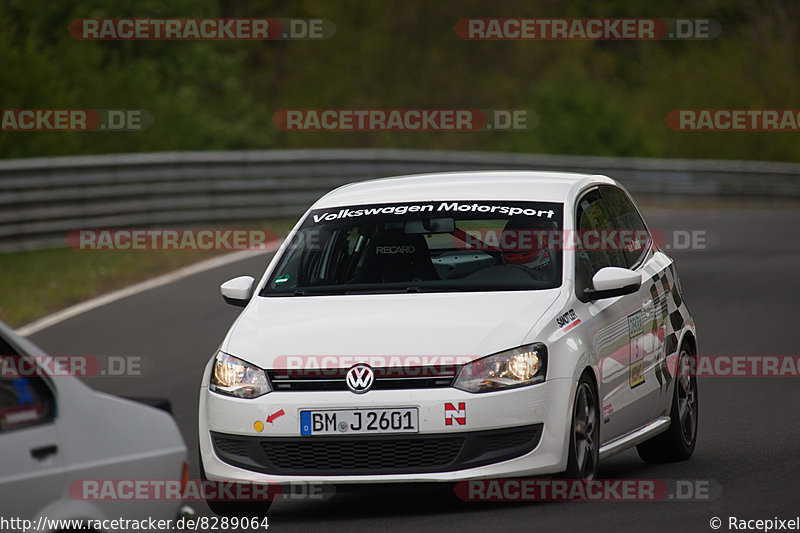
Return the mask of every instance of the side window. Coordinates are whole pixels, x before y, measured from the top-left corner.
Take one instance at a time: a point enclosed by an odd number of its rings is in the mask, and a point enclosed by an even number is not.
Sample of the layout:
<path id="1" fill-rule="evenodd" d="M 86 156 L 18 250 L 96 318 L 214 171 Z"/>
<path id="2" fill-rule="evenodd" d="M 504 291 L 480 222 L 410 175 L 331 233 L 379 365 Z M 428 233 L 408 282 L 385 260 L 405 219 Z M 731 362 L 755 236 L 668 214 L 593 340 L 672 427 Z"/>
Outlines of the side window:
<path id="1" fill-rule="evenodd" d="M 603 242 L 600 236 L 604 233 L 616 229 L 600 194 L 597 190 L 592 190 L 581 198 L 578 202 L 576 215 L 577 229 L 582 243 L 597 242 Z M 591 288 L 591 281 L 594 274 L 602 268 L 612 266 L 627 268 L 627 263 L 622 252 L 605 246 L 587 246 L 578 246 L 576 253 L 576 288 L 577 296 L 581 299 L 585 288 Z"/>
<path id="2" fill-rule="evenodd" d="M 53 419 L 54 409 L 54 399 L 52 393 L 46 383 L 39 377 L 35 376 L 37 368 L 34 361 L 28 357 L 10 354 L 0 355 L 0 434 L 9 431 L 48 422 Z"/>
<path id="3" fill-rule="evenodd" d="M 18 351 L 14 348 L 0 335 L 0 357 L 5 356 L 14 356 L 18 355 Z"/>
<path id="4" fill-rule="evenodd" d="M 616 226 L 621 232 L 620 243 L 629 268 L 635 267 L 646 252 L 649 246 L 650 237 L 641 216 L 626 194 L 618 188 L 610 186 L 601 186 L 600 190 Z"/>

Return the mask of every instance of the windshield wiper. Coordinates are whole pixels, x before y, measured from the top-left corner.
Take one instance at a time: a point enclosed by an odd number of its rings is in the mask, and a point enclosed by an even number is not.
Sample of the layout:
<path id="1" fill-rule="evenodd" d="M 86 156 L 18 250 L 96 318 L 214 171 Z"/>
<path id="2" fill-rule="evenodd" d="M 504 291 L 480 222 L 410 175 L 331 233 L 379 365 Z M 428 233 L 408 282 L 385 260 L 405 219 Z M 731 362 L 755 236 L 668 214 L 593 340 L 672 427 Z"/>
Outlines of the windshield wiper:
<path id="1" fill-rule="evenodd" d="M 415 293 L 426 292 L 418 286 L 412 286 L 408 287 L 390 288 L 358 289 L 347 290 L 344 294 L 348 295 L 351 294 L 387 294 L 410 293 Z"/>
<path id="2" fill-rule="evenodd" d="M 412 293 L 441 292 L 447 292 L 458 291 L 462 289 L 442 288 L 425 288 L 417 286 L 410 286 L 406 287 L 381 289 L 360 289 L 348 290 L 343 294 L 389 294 Z"/>
<path id="3" fill-rule="evenodd" d="M 326 295 L 340 294 L 344 293 L 340 290 L 320 290 L 298 289 L 293 292 L 293 296 L 311 296 Z"/>
<path id="4" fill-rule="evenodd" d="M 263 297 L 278 297 L 301 296 L 315 296 L 326 295 L 343 294 L 342 290 L 318 290 L 299 289 L 292 291 L 282 291 L 280 292 L 264 291 L 258 294 Z"/>

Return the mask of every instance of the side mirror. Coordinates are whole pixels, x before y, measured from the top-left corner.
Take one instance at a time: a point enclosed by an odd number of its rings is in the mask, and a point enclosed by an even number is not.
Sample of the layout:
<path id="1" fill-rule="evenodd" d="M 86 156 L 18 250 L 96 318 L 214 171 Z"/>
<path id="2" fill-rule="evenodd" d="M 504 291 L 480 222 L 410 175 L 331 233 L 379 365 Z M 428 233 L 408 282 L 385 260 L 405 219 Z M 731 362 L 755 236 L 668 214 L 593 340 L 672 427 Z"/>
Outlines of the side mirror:
<path id="1" fill-rule="evenodd" d="M 226 303 L 236 306 L 245 307 L 252 297 L 255 279 L 250 276 L 241 276 L 227 281 L 220 286 L 221 293 Z"/>
<path id="2" fill-rule="evenodd" d="M 604 267 L 595 274 L 592 279 L 593 288 L 584 290 L 584 295 L 587 300 L 590 301 L 620 296 L 633 293 L 639 290 L 642 281 L 641 274 L 628 269 L 617 267 Z"/>

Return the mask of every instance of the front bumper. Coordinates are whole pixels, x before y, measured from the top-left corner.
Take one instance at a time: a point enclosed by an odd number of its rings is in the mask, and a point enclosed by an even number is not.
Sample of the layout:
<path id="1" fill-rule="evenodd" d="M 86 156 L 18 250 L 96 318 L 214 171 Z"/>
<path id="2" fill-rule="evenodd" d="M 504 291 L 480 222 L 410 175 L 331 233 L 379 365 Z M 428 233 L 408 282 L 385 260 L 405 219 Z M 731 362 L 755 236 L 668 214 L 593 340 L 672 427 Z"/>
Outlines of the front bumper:
<path id="1" fill-rule="evenodd" d="M 453 471 L 490 464 L 522 456 L 535 449 L 541 437 L 542 423 L 523 427 L 473 432 L 459 432 L 453 433 L 355 436 L 283 437 L 245 437 L 211 432 L 214 454 L 225 463 L 249 470 L 276 475 L 353 475 L 419 473 Z"/>
<path id="2" fill-rule="evenodd" d="M 203 387 L 200 394 L 199 441 L 204 470 L 208 479 L 268 483 L 318 482 L 334 483 L 454 481 L 486 477 L 537 475 L 565 471 L 574 383 L 572 379 L 554 379 L 536 385 L 492 393 L 472 394 L 452 388 L 373 391 L 359 395 L 346 392 L 273 392 L 251 401 L 218 395 Z M 300 411 L 311 409 L 383 408 L 387 407 L 416 407 L 419 411 L 419 433 L 411 435 L 300 436 Z M 398 459 L 398 449 L 413 458 L 415 452 L 407 447 L 420 446 L 420 441 L 429 441 L 427 450 L 450 446 L 450 460 L 428 458 L 413 464 Z M 445 411 L 445 404 L 464 408 L 464 416 L 455 421 Z M 288 463 L 274 453 L 294 451 L 294 463 Z M 375 446 L 358 448 L 363 443 L 375 443 L 380 440 L 390 444 L 375 452 Z M 366 451 L 385 454 L 385 466 L 378 455 L 363 455 Z M 345 462 L 334 463 L 344 452 Z M 322 461 L 315 453 L 324 448 Z M 358 469 L 359 458 L 367 465 Z M 308 453 L 308 461 L 303 460 L 303 453 Z M 448 445 L 454 439 L 460 443 Z M 353 456 L 347 464 L 348 453 Z"/>

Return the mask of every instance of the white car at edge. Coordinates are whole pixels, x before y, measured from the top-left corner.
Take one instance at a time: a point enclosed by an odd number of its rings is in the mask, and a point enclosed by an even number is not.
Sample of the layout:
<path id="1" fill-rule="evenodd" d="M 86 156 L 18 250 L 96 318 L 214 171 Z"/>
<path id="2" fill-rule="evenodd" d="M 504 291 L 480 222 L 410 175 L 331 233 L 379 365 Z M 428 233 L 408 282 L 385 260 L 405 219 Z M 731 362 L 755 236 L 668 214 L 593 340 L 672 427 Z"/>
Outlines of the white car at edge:
<path id="1" fill-rule="evenodd" d="M 119 520 L 169 522 L 172 530 L 180 517 L 194 517 L 194 511 L 181 500 L 136 499 L 132 490 L 116 489 L 118 482 L 180 480 L 188 482 L 188 466 L 184 441 L 171 414 L 153 406 L 164 405 L 162 400 L 134 401 L 93 390 L 68 372 L 58 358 L 53 359 L 36 346 L 0 322 L 0 531 L 67 532 L 77 530 L 76 522 L 86 526 L 102 525 L 108 531 L 119 528 Z M 98 488 L 110 483 L 112 491 L 104 491 Z"/>
<path id="2" fill-rule="evenodd" d="M 327 484 L 437 482 L 549 474 L 582 479 L 595 478 L 599 460 L 635 445 L 644 461 L 686 460 L 693 452 L 697 433 L 697 385 L 694 377 L 675 373 L 697 353 L 695 325 L 684 303 L 673 261 L 658 248 L 627 191 L 606 176 L 550 172 L 496 171 L 418 175 L 358 182 L 336 189 L 316 202 L 293 229 L 258 282 L 245 276 L 228 281 L 220 287 L 227 302 L 245 307 L 205 369 L 199 403 L 199 441 L 202 474 L 209 479 L 249 483 L 322 483 Z M 216 513 L 265 512 L 268 505 L 245 502 L 209 502 Z M 581 245 L 567 245 L 570 237 Z"/>

